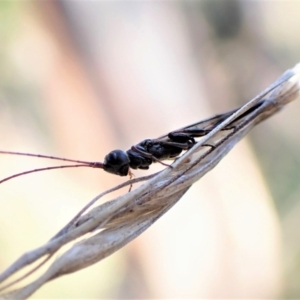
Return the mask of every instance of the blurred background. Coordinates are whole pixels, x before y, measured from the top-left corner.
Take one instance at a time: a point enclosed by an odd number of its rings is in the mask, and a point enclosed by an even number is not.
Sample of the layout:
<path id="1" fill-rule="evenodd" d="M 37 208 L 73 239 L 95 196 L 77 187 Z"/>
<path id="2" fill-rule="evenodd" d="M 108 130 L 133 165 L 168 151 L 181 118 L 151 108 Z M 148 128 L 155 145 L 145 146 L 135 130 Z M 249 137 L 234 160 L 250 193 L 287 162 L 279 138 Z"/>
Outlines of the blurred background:
<path id="1" fill-rule="evenodd" d="M 294 66 L 300 59 L 300 1 L 240 1 L 236 0 L 204 1 L 58 1 L 0 1 L 0 149 L 45 154 L 90 161 L 101 161 L 108 152 L 117 148 L 125 150 L 146 138 L 154 138 L 170 131 L 242 105 L 263 90 L 287 69 Z M 255 128 L 217 167 L 189 190 L 177 205 L 147 231 L 120 251 L 94 266 L 51 282 L 38 291 L 33 298 L 213 298 L 300 298 L 300 203 L 299 199 L 300 163 L 298 130 L 300 106 L 299 101 L 289 105 L 284 111 Z M 82 168 L 32 174 L 3 183 L 0 187 L 0 270 L 4 270 L 23 253 L 44 243 L 74 216 L 88 201 L 101 192 L 125 180 L 96 169 Z M 25 157 L 0 155 L 0 178 L 29 169 L 52 165 L 50 161 Z M 148 174 L 154 172 L 162 166 L 153 166 Z M 148 173 L 134 171 L 136 177 Z"/>

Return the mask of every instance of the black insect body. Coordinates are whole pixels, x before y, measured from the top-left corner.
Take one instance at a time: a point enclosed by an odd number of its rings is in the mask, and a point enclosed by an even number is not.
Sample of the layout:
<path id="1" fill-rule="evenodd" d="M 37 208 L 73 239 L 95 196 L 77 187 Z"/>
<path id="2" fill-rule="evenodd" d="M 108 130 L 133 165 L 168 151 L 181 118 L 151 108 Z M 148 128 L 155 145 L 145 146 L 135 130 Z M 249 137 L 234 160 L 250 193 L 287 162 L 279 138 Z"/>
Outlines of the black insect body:
<path id="1" fill-rule="evenodd" d="M 76 160 L 44 155 L 6 151 L 0 151 L 0 154 L 20 155 L 64 161 L 73 163 L 74 164 L 62 165 L 36 169 L 27 171 L 10 176 L 0 180 L 0 184 L 5 181 L 9 180 L 16 177 L 35 172 L 62 168 L 81 167 L 101 168 L 110 173 L 121 176 L 126 176 L 131 174 L 129 169 L 136 169 L 147 170 L 152 163 L 158 162 L 166 166 L 170 166 L 162 162 L 164 160 L 177 158 L 182 152 L 191 149 L 196 143 L 195 138 L 204 136 L 236 111 L 234 110 L 196 123 L 174 131 L 155 139 L 147 139 L 131 147 L 128 151 L 116 150 L 112 151 L 105 156 L 104 163 L 100 162 L 92 162 Z M 234 129 L 240 120 L 260 107 L 265 102 L 262 99 L 261 101 L 227 125 L 223 130 Z M 214 147 L 211 145 L 204 145 L 209 146 Z"/>
<path id="2" fill-rule="evenodd" d="M 132 147 L 128 151 L 116 150 L 112 151 L 105 157 L 103 167 L 104 170 L 110 173 L 121 176 L 127 176 L 130 169 L 138 169 L 147 170 L 152 163 L 159 162 L 164 165 L 167 165 L 161 162 L 162 160 L 173 159 L 177 157 L 185 150 L 189 150 L 196 143 L 195 138 L 201 137 L 206 135 L 214 128 L 236 111 L 230 111 L 230 112 L 218 115 L 209 119 L 199 122 L 178 130 L 171 132 L 168 134 L 157 139 L 147 139 Z M 263 104 L 264 100 L 251 107 L 248 111 L 241 115 L 225 128 L 225 130 L 232 129 L 235 123 L 258 108 Z"/>
<path id="3" fill-rule="evenodd" d="M 103 169 L 108 172 L 116 175 L 127 176 L 129 172 L 129 168 L 146 170 L 154 162 L 160 162 L 167 159 L 173 159 L 180 155 L 183 150 L 189 150 L 196 142 L 194 138 L 203 136 L 209 132 L 208 130 L 198 129 L 198 130 L 179 132 L 172 132 L 168 134 L 166 141 L 151 139 L 147 139 L 136 145 L 127 151 L 117 150 L 111 151 L 104 159 Z"/>

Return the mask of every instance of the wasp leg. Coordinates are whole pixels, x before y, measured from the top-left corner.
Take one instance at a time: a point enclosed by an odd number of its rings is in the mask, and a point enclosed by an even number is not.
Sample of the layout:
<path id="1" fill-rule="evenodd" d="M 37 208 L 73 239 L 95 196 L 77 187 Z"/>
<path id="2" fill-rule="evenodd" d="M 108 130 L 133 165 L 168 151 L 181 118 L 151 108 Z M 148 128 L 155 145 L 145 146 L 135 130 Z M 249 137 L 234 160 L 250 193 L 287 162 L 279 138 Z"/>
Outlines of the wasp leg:
<path id="1" fill-rule="evenodd" d="M 134 176 L 134 174 L 132 173 L 130 169 L 129 170 L 128 174 L 130 179 L 131 180 Z M 133 184 L 130 184 L 130 186 L 128 192 L 130 192 L 133 186 Z"/>
<path id="2" fill-rule="evenodd" d="M 147 158 L 151 159 L 165 166 L 173 168 L 171 165 L 165 163 L 158 159 L 150 153 L 143 151 L 135 146 L 132 146 L 131 149 L 136 152 Z"/>

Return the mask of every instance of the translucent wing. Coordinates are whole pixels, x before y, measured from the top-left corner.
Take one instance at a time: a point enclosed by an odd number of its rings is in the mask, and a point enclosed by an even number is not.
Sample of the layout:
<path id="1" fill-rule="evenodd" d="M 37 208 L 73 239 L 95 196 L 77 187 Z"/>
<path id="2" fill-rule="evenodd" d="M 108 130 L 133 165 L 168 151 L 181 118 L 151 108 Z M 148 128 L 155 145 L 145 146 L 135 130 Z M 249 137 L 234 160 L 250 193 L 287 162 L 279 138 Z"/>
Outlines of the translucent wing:
<path id="1" fill-rule="evenodd" d="M 171 132 L 172 133 L 184 133 L 199 132 L 201 137 L 201 132 L 203 137 L 206 134 L 238 110 L 241 108 L 238 108 L 222 114 L 219 114 L 212 117 L 201 121 L 181 128 Z M 237 118 L 224 129 L 228 129 L 234 126 L 238 123 L 238 121 L 255 110 L 260 106 L 263 104 L 264 100 L 261 100 L 260 102 L 255 105 L 250 109 L 248 111 L 241 115 Z M 168 137 L 169 133 L 167 134 L 162 136 L 154 140 L 157 141 L 168 141 L 169 139 Z"/>

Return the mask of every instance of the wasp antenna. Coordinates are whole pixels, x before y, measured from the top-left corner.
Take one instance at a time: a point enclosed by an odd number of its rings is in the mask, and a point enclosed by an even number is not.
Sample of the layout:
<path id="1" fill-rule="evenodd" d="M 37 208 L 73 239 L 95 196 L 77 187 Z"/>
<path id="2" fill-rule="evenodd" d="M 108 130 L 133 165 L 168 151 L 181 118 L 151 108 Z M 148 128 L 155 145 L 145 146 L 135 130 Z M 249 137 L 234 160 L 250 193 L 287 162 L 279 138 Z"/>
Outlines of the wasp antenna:
<path id="1" fill-rule="evenodd" d="M 49 170 L 66 168 L 79 167 L 88 167 L 101 168 L 101 164 L 98 163 L 97 165 L 90 163 L 89 165 L 87 164 L 66 165 L 55 166 L 42 168 L 34 169 L 26 171 L 12 175 L 1 180 L 0 179 L 0 184 L 11 179 L 28 174 L 36 172 L 45 171 Z"/>
<path id="2" fill-rule="evenodd" d="M 26 156 L 42 158 L 50 159 L 55 160 L 65 161 L 72 162 L 76 163 L 89 165 L 93 164 L 93 163 L 85 161 L 77 160 L 70 159 L 53 156 L 43 155 L 39 154 L 25 153 L 21 152 L 5 151 L 0 151 L 0 154 L 17 155 L 22 156 Z"/>

